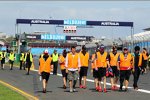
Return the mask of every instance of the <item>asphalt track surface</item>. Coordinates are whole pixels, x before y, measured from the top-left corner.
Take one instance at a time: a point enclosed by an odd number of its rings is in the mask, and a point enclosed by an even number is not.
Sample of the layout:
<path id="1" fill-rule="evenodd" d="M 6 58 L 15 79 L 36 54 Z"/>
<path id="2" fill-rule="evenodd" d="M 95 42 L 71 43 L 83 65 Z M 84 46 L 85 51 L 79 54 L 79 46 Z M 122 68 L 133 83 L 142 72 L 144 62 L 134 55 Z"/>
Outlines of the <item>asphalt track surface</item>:
<path id="1" fill-rule="evenodd" d="M 0 80 L 8 83 L 30 94 L 38 98 L 40 99 L 38 100 L 100 100 L 98 99 L 105 100 L 103 99 L 108 100 L 149 100 L 150 96 L 150 72 L 149 72 L 146 74 L 140 76 L 139 85 L 140 89 L 143 89 L 140 91 L 136 91 L 132 89 L 134 88 L 129 88 L 129 90 L 128 92 L 124 92 L 114 91 L 109 90 L 110 86 L 109 84 L 107 85 L 108 91 L 109 92 L 105 93 L 95 91 L 94 86 L 92 74 L 91 75 L 89 70 L 88 76 L 87 89 L 80 89 L 78 83 L 77 86 L 77 92 L 71 93 L 69 92 L 69 88 L 65 89 L 62 88 L 63 83 L 60 74 L 56 76 L 57 75 L 51 75 L 49 81 L 47 89 L 47 93 L 45 94 L 42 93 L 42 84 L 40 80 L 39 82 L 39 76 L 37 72 L 38 66 L 38 61 L 36 58 L 34 61 L 36 70 L 32 71 L 31 71 L 30 75 L 25 75 L 26 73 L 26 71 L 22 70 L 20 72 L 19 68 L 14 68 L 13 70 L 9 70 L 9 67 L 7 66 L 6 65 L 4 70 L 1 70 L 0 68 Z M 130 84 L 129 87 L 132 87 L 133 81 L 133 77 L 131 76 L 130 80 Z M 108 84 L 110 81 L 109 77 L 107 80 Z M 58 73 L 60 73 L 60 69 L 58 67 Z M 146 92 L 144 91 L 147 90 Z M 13 100 L 13 96 L 12 99 Z"/>

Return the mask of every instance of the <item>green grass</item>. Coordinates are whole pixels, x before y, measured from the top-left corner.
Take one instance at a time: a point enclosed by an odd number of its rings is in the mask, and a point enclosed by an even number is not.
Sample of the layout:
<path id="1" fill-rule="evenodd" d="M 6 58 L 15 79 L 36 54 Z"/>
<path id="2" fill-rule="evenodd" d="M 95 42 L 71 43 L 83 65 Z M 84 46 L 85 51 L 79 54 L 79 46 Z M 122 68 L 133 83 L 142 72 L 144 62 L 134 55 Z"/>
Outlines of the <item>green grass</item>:
<path id="1" fill-rule="evenodd" d="M 0 100 L 27 100 L 27 98 L 26 98 L 20 94 L 12 90 L 7 87 L 3 86 L 5 85 L 0 84 Z"/>

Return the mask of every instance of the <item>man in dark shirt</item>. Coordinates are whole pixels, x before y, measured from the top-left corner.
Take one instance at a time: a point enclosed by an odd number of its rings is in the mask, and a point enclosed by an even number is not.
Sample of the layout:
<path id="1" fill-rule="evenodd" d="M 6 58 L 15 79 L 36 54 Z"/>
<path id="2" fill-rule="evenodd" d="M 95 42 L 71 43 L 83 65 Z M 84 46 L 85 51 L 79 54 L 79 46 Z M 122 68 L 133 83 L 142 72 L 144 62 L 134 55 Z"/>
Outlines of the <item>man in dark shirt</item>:
<path id="1" fill-rule="evenodd" d="M 133 55 L 134 58 L 133 61 L 134 59 L 133 64 L 133 68 L 132 72 L 133 70 L 134 81 L 133 86 L 135 90 L 138 90 L 138 87 L 137 82 L 138 82 L 141 70 L 142 60 L 142 55 L 140 52 L 139 54 L 140 48 L 141 47 L 137 46 L 133 49 L 135 49 L 135 51 Z"/>
<path id="2" fill-rule="evenodd" d="M 30 50 L 26 53 L 24 61 L 26 62 L 26 68 L 28 68 L 26 76 L 27 75 L 29 75 L 29 72 L 33 62 L 33 56 L 31 52 L 30 51 Z"/>

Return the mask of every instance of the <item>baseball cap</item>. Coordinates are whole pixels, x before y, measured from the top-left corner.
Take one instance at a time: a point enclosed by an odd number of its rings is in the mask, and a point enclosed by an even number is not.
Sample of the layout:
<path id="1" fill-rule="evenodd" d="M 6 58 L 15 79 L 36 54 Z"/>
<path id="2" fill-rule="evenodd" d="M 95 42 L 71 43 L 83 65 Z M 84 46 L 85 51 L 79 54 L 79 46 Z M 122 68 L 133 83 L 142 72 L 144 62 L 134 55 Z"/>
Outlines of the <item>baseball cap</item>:
<path id="1" fill-rule="evenodd" d="M 105 46 L 102 44 L 101 44 L 98 49 L 103 50 L 104 50 Z"/>
<path id="2" fill-rule="evenodd" d="M 102 44 L 101 43 L 100 48 L 104 48 L 106 47 Z"/>
<path id="3" fill-rule="evenodd" d="M 45 49 L 44 53 L 48 53 L 48 49 Z"/>
<path id="4" fill-rule="evenodd" d="M 124 47 L 123 50 L 128 50 L 128 48 L 126 47 Z"/>

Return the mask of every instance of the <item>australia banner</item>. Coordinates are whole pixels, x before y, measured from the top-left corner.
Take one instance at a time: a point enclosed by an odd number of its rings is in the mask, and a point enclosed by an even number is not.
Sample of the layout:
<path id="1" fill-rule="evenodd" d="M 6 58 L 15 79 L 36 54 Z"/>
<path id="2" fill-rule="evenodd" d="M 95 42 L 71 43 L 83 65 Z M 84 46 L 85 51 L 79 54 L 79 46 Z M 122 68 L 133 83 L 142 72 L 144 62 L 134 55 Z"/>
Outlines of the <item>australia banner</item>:
<path id="1" fill-rule="evenodd" d="M 16 19 L 16 24 L 31 24 L 29 25 L 34 24 L 47 24 L 62 25 L 84 25 L 84 26 L 86 25 L 89 26 L 87 25 L 92 26 L 120 26 L 129 27 L 133 27 L 133 22 L 127 22 L 113 21 L 92 21 L 78 20 L 52 20 L 38 19 Z"/>

